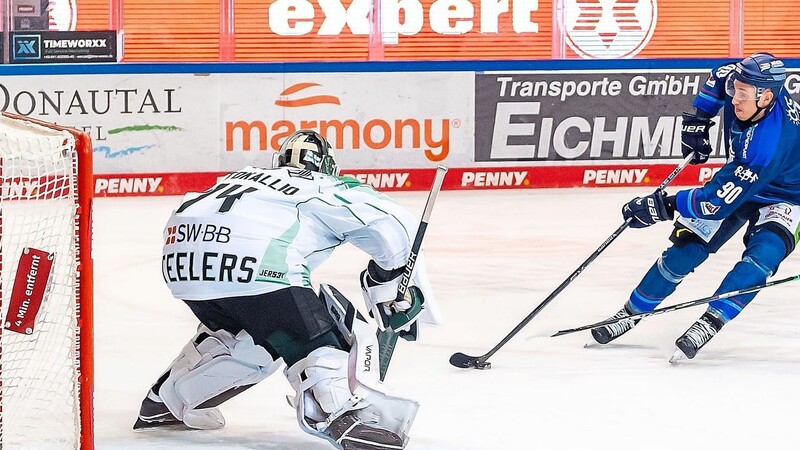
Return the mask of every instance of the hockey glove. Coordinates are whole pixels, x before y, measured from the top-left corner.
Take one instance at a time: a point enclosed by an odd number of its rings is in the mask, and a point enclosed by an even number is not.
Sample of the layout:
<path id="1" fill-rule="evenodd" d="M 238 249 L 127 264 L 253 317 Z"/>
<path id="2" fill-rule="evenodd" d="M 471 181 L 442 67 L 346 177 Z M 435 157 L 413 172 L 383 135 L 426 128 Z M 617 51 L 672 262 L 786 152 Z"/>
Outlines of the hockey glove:
<path id="1" fill-rule="evenodd" d="M 691 154 L 695 154 L 689 164 L 701 164 L 707 161 L 712 151 L 709 134 L 710 128 L 716 123 L 709 118 L 683 112 L 682 139 L 681 151 L 684 158 Z"/>
<path id="2" fill-rule="evenodd" d="M 630 224 L 630 228 L 644 228 L 654 224 L 659 221 L 672 220 L 675 209 L 672 198 L 668 198 L 665 191 L 662 190 L 645 197 L 639 197 L 635 198 L 623 206 L 622 213 L 625 220 L 631 219 Z"/>
<path id="3" fill-rule="evenodd" d="M 380 330 L 390 328 L 403 338 L 410 341 L 416 340 L 418 335 L 418 328 L 416 322 L 419 318 L 424 308 L 424 297 L 421 290 L 415 286 L 409 286 L 404 295 L 398 297 L 398 290 L 405 268 L 403 267 L 388 271 L 381 268 L 374 261 L 370 261 L 366 270 L 361 273 L 360 278 L 363 296 L 371 317 L 375 319 Z"/>

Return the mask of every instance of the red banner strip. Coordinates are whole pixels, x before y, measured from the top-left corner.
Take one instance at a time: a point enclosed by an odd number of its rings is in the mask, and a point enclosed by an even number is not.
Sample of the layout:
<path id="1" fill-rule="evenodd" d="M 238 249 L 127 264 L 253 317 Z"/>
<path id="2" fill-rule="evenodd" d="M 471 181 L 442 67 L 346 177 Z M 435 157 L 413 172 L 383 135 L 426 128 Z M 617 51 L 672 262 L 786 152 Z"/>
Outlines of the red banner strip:
<path id="1" fill-rule="evenodd" d="M 540 188 L 610 187 L 657 186 L 676 166 L 672 164 L 638 165 L 620 165 L 552 166 L 517 167 L 450 168 L 443 185 L 443 190 L 527 189 Z M 200 173 L 120 174 L 95 176 L 95 197 L 180 195 L 192 191 L 204 191 L 215 183 L 226 172 L 204 172 Z M 411 169 L 382 169 L 346 170 L 342 174 L 352 176 L 382 191 L 421 191 L 430 189 L 436 168 L 415 168 Z M 707 182 L 721 166 L 720 164 L 688 166 L 675 179 L 672 186 L 696 186 Z"/>

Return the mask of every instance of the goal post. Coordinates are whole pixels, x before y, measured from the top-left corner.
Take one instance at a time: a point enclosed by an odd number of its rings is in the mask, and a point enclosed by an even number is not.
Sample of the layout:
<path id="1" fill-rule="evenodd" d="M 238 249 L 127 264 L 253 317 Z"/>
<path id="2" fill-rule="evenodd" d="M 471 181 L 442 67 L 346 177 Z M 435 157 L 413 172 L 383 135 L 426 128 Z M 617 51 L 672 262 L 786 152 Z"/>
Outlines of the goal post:
<path id="1" fill-rule="evenodd" d="M 0 448 L 93 449 L 93 269 L 91 248 L 93 175 L 91 138 L 85 132 L 25 117 L 3 112 L 0 116 L 0 320 Z"/>

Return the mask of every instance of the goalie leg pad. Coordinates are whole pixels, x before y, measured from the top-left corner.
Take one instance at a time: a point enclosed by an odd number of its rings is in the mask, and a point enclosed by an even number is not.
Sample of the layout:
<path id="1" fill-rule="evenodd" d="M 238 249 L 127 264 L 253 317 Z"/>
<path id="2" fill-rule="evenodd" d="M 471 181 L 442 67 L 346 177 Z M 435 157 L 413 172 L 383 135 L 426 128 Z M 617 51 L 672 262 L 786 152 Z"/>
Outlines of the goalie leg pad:
<path id="1" fill-rule="evenodd" d="M 309 355 L 290 367 L 286 368 L 284 372 L 297 395 L 294 402 L 298 410 L 298 418 L 302 427 L 314 430 L 324 430 L 327 426 L 329 421 L 353 409 L 366 406 L 361 400 L 350 391 L 348 376 L 348 356 L 347 352 L 329 347 L 322 347 L 312 351 Z"/>
<path id="2" fill-rule="evenodd" d="M 224 420 L 217 410 L 215 414 L 209 414 L 209 410 L 215 410 L 214 406 L 264 379 L 276 371 L 280 366 L 263 347 L 254 344 L 252 337 L 244 330 L 235 335 L 224 330 L 212 331 L 201 325 L 197 334 L 185 347 L 169 368 L 169 374 L 159 389 L 159 395 L 172 414 L 191 428 L 206 429 L 218 428 L 224 425 Z"/>
<path id="3" fill-rule="evenodd" d="M 297 409 L 298 422 L 303 430 L 330 440 L 332 430 L 327 429 L 337 420 L 355 420 L 359 423 L 390 432 L 399 437 L 402 448 L 408 440 L 408 433 L 420 405 L 415 401 L 388 393 L 380 382 L 377 360 L 378 346 L 374 328 L 359 314 L 348 300 L 332 286 L 321 285 L 321 294 L 342 338 L 349 346 L 349 352 L 328 347 L 319 348 L 291 367 L 286 368 L 284 372 L 297 393 L 293 403 Z M 376 448 L 398 448 L 389 446 Z"/>
<path id="4" fill-rule="evenodd" d="M 315 350 L 305 358 L 284 371 L 290 383 L 297 393 L 293 403 L 297 410 L 298 422 L 304 431 L 328 440 L 338 447 L 345 449 L 402 449 L 408 440 L 407 432 L 419 406 L 416 402 L 388 395 L 361 385 L 350 371 L 350 353 L 329 347 L 323 347 Z"/>

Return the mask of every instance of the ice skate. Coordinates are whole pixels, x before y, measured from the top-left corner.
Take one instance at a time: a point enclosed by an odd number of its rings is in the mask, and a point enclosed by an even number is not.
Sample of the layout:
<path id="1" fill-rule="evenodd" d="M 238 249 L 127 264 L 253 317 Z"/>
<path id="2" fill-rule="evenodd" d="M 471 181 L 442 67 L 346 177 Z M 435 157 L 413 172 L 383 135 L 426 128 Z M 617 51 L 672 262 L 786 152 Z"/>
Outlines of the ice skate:
<path id="1" fill-rule="evenodd" d="M 198 429 L 208 430 L 222 428 L 225 424 L 224 418 L 217 408 L 212 408 L 198 409 L 187 411 L 183 421 L 175 417 L 157 395 L 151 390 L 141 404 L 139 415 L 132 429 L 136 430 L 167 427 L 173 428 Z"/>
<path id="2" fill-rule="evenodd" d="M 705 313 L 680 337 L 676 341 L 676 351 L 670 359 L 670 363 L 675 363 L 679 362 L 685 358 L 689 359 L 693 359 L 699 351 L 722 327 L 722 322 L 711 314 Z"/>
<path id="3" fill-rule="evenodd" d="M 149 428 L 166 427 L 185 427 L 185 425 L 170 412 L 165 404 L 151 391 L 149 391 L 147 397 L 145 397 L 140 408 L 139 415 L 133 427 L 134 430 Z"/>
<path id="4" fill-rule="evenodd" d="M 583 346 L 587 348 L 599 344 L 606 344 L 619 337 L 633 328 L 641 319 L 628 319 L 607 325 L 591 329 L 592 339 Z M 622 319 L 628 317 L 633 314 L 625 306 L 610 319 Z"/>
<path id="5" fill-rule="evenodd" d="M 356 416 L 355 412 L 351 411 L 334 420 L 325 432 L 340 445 L 343 450 L 380 450 L 401 449 L 404 447 L 403 440 L 396 434 L 390 431 L 368 425 L 364 423 Z"/>

